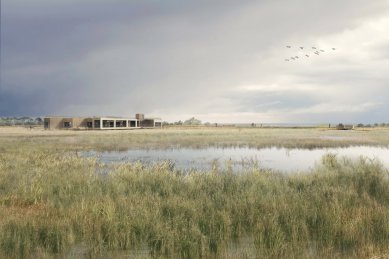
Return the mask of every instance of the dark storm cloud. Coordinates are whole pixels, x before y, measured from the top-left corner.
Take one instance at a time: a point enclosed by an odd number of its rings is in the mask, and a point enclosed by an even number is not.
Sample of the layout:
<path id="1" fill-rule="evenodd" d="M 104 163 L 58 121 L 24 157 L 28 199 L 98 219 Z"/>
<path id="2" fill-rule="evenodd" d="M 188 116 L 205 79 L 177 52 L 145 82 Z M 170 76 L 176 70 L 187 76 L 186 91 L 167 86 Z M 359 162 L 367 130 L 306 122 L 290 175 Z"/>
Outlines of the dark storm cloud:
<path id="1" fill-rule="evenodd" d="M 384 33 L 376 28 L 388 25 L 388 21 L 375 22 L 376 18 L 384 17 L 388 12 L 388 1 L 367 2 L 362 0 L 337 2 L 300 0 L 296 1 L 85 1 L 38 1 L 5 0 L 2 7 L 2 84 L 0 90 L 0 114 L 24 115 L 29 113 L 50 114 L 89 115 L 97 114 L 130 115 L 137 111 L 167 115 L 174 119 L 181 118 L 181 114 L 198 114 L 205 117 L 209 113 L 231 113 L 250 112 L 260 120 L 263 114 L 271 113 L 275 120 L 285 120 L 284 113 L 289 110 L 291 120 L 326 119 L 333 116 L 334 112 L 323 113 L 322 109 L 333 103 L 341 103 L 340 110 L 352 107 L 357 103 L 365 103 L 364 111 L 351 112 L 352 116 L 368 118 L 366 114 L 375 112 L 388 94 L 384 86 L 389 80 L 381 67 L 387 63 Z M 308 65 L 300 63 L 288 66 L 283 62 L 286 44 L 320 44 L 339 44 L 339 54 L 331 59 L 318 59 Z M 271 91 L 254 93 L 241 88 L 247 84 L 263 87 L 275 85 Z M 363 34 L 369 31 L 375 33 L 368 37 L 372 40 L 363 45 L 375 47 L 362 49 L 355 47 Z M 305 109 L 315 111 L 319 113 L 301 112 Z M 372 21 L 372 29 L 364 25 Z M 300 90 L 308 87 L 310 91 Z M 346 98 L 347 91 L 352 92 Z"/>
<path id="2" fill-rule="evenodd" d="M 171 41 L 178 40 L 172 31 L 165 33 L 163 28 L 156 31 L 160 17 L 165 17 L 171 13 L 181 15 L 182 4 L 177 3 L 165 4 L 145 3 L 140 1 L 131 3 L 119 1 L 113 4 L 102 4 L 52 3 L 39 1 L 35 4 L 22 5 L 22 1 L 6 2 L 3 12 L 4 27 L 2 40 L 4 76 L 2 86 L 3 95 L 8 94 L 16 96 L 20 93 L 41 92 L 57 100 L 53 105 L 66 107 L 70 105 L 86 103 L 100 105 L 110 100 L 116 100 L 128 92 L 132 102 L 139 105 L 147 99 L 153 101 L 156 92 L 163 91 L 164 86 L 158 83 L 162 78 L 168 85 L 172 82 L 184 86 L 189 77 L 194 80 L 197 75 L 184 75 L 188 72 L 182 72 L 183 81 L 178 74 L 174 77 L 169 69 L 178 71 L 176 66 L 183 58 L 173 56 L 170 50 L 164 51 Z M 131 47 L 118 53 L 105 57 L 103 53 L 110 52 L 110 45 L 120 45 L 123 35 L 128 35 L 130 39 L 124 39 L 124 44 Z M 88 67 L 88 72 L 81 63 L 94 53 L 104 57 Z M 192 3 L 184 9 L 192 14 L 200 9 Z M 126 85 L 115 82 L 128 74 L 132 74 L 130 78 L 125 78 Z M 7 109 L 12 110 L 14 106 L 24 104 L 7 102 Z M 52 107 L 47 112 L 51 111 L 57 107 Z M 16 102 L 19 98 L 12 98 Z M 26 109 L 30 105 L 26 102 Z"/>
<path id="3" fill-rule="evenodd" d="M 48 109 L 50 108 L 50 99 L 46 97 L 46 92 L 37 92 L 25 94 L 21 93 L 16 94 L 14 93 L 10 93 L 6 91 L 2 91 L 0 95 L 0 112 L 1 116 L 19 116 L 23 115 L 28 116 L 38 116 L 46 114 Z M 26 105 L 30 109 L 26 110 Z M 55 111 L 52 112 L 55 114 Z"/>

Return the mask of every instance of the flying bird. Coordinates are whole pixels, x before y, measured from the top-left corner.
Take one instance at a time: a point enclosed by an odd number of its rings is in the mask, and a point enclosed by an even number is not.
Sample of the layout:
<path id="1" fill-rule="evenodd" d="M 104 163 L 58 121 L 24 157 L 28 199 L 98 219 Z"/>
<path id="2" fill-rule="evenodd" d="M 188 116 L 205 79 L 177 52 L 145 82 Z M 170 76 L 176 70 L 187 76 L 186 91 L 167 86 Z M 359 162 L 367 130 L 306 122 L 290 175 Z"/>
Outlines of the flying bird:
<path id="1" fill-rule="evenodd" d="M 299 46 L 294 46 L 293 48 L 294 48 L 302 50 L 306 53 L 301 53 L 300 51 L 301 56 L 293 56 L 289 58 L 285 59 L 285 61 L 295 61 L 300 58 L 308 58 L 315 54 L 319 56 L 323 53 L 325 52 L 329 52 L 330 50 L 334 51 L 337 49 L 333 47 L 328 49 L 321 49 L 317 47 L 313 46 L 310 48 L 312 48 L 312 52 L 308 51 L 304 51 L 306 49 L 309 50 L 309 47 Z M 291 48 L 293 47 L 289 45 L 287 45 L 286 48 Z"/>

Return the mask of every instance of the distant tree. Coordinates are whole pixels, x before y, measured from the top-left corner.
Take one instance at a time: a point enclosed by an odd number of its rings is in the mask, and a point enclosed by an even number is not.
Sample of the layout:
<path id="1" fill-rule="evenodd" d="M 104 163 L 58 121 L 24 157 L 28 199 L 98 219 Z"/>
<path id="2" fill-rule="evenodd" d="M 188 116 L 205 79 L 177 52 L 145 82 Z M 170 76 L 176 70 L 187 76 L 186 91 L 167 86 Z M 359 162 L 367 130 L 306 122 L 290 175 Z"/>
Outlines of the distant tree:
<path id="1" fill-rule="evenodd" d="M 42 125 L 43 123 L 43 119 L 39 118 L 40 117 L 36 118 L 24 116 L 22 117 L 4 117 L 0 118 L 0 125 L 4 126 L 23 125 Z"/>

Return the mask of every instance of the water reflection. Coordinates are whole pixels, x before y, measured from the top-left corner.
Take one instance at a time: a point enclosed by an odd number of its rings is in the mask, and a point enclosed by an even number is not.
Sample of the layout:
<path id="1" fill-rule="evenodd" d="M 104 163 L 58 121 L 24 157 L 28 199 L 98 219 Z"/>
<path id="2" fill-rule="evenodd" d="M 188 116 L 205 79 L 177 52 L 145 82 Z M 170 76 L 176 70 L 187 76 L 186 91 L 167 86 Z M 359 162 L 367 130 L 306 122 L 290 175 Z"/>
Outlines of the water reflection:
<path id="1" fill-rule="evenodd" d="M 241 170 L 246 168 L 259 167 L 288 172 L 306 171 L 315 166 L 316 163 L 320 163 L 321 157 L 328 153 L 334 154 L 340 157 L 346 156 L 352 159 L 356 159 L 361 156 L 374 160 L 380 160 L 385 166 L 389 168 L 389 147 L 355 146 L 357 147 L 335 148 L 307 149 L 267 148 L 255 149 L 246 147 L 226 148 L 220 148 L 210 147 L 202 149 L 183 148 L 171 149 L 143 149 L 129 150 L 122 152 L 98 152 L 90 151 L 81 153 L 82 156 L 98 156 L 101 161 L 105 163 L 118 162 L 134 162 L 139 161 L 145 164 L 151 164 L 168 160 L 174 163 L 176 169 L 181 170 L 189 170 L 193 169 L 202 170 L 211 170 L 217 168 L 226 168 L 230 167 L 234 170 Z"/>

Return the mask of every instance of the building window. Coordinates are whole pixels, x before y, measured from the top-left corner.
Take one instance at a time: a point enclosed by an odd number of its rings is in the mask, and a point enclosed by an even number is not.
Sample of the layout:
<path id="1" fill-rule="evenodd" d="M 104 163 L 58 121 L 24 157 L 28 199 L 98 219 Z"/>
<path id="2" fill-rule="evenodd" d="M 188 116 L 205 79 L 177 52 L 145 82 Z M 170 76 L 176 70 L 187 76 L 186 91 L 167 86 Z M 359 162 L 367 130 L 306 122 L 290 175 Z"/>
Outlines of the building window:
<path id="1" fill-rule="evenodd" d="M 72 127 L 72 123 L 67 121 L 66 120 L 63 124 L 64 128 L 71 128 Z"/>
<path id="2" fill-rule="evenodd" d="M 114 128 L 114 121 L 112 120 L 103 120 L 103 127 L 106 128 Z"/>
<path id="3" fill-rule="evenodd" d="M 100 120 L 94 120 L 94 127 L 96 128 L 100 128 Z"/>
<path id="4" fill-rule="evenodd" d="M 92 121 L 88 121 L 87 124 L 87 128 L 92 128 L 93 126 L 93 125 Z"/>
<path id="5" fill-rule="evenodd" d="M 116 123 L 116 127 L 127 127 L 126 122 L 125 120 L 117 120 Z"/>
<path id="6" fill-rule="evenodd" d="M 129 121 L 130 128 L 131 127 L 136 127 L 136 121 L 131 121 L 133 120 Z"/>

